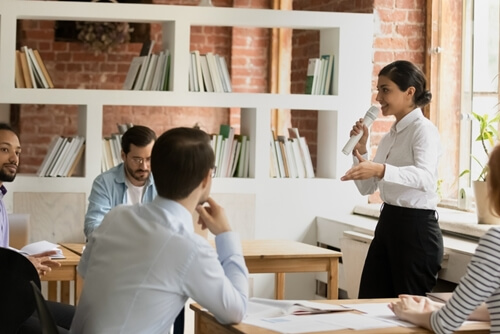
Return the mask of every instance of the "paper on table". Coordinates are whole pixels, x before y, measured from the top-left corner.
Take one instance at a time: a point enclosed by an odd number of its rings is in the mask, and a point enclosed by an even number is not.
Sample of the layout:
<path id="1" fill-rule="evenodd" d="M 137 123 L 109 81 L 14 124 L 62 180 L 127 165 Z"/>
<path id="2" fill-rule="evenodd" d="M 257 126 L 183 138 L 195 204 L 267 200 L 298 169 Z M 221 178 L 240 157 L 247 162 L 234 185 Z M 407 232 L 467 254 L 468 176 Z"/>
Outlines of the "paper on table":
<path id="1" fill-rule="evenodd" d="M 62 252 L 58 245 L 44 240 L 43 241 L 39 241 L 34 243 L 29 244 L 20 249 L 19 252 L 28 255 L 33 255 L 38 254 L 49 251 L 56 251 L 56 254 L 51 256 L 51 258 L 57 259 L 61 258 L 65 258 L 65 257 Z"/>
<path id="2" fill-rule="evenodd" d="M 393 324 L 397 326 L 406 327 L 417 327 L 417 326 L 409 322 L 404 321 L 399 319 L 389 308 L 387 303 L 366 303 L 362 304 L 342 304 L 342 305 L 364 313 L 363 316 L 373 318 Z"/>
<path id="3" fill-rule="evenodd" d="M 273 317 L 285 315 L 295 315 L 316 314 L 346 311 L 352 310 L 342 306 L 324 303 L 311 302 L 304 300 L 279 300 L 254 297 L 250 299 L 248 305 L 247 316 L 268 317 Z"/>
<path id="4" fill-rule="evenodd" d="M 397 327 L 397 325 L 388 322 L 358 314 L 347 312 L 339 312 L 335 313 L 310 315 L 297 316 L 291 315 L 269 318 L 258 318 L 252 317 L 244 319 L 243 323 L 252 325 L 272 330 L 281 333 L 293 334 L 306 333 L 310 333 L 322 331 L 331 331 L 345 329 L 361 330 L 383 328 Z"/>

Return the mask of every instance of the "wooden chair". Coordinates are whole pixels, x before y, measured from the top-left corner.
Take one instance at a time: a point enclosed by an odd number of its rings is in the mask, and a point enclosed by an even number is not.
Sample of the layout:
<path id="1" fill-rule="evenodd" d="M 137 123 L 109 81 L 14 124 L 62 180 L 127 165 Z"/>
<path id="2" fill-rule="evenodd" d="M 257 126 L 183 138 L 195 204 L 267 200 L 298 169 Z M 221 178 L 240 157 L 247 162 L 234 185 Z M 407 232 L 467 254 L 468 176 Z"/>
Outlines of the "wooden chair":
<path id="1" fill-rule="evenodd" d="M 24 213 L 13 213 L 8 215 L 9 223 L 9 246 L 14 247 L 12 248 L 20 249 L 25 246 L 29 243 L 29 232 L 30 218 L 30 214 Z"/>
<path id="2" fill-rule="evenodd" d="M 35 312 L 35 300 L 30 282 L 31 280 L 39 289 L 40 285 L 40 280 L 37 271 L 31 262 L 24 256 L 13 250 L 5 248 L 0 248 L 0 265 L 2 269 L 0 276 L 0 322 L 2 330 L 6 333 L 16 333 L 19 326 L 27 320 Z"/>

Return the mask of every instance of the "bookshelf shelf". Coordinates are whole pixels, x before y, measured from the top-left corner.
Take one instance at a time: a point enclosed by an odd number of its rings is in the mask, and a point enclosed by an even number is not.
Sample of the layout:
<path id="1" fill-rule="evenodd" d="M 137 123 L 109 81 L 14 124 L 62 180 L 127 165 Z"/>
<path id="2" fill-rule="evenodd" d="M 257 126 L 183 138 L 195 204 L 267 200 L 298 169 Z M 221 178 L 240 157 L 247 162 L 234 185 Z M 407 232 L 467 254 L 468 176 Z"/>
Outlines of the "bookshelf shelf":
<path id="1" fill-rule="evenodd" d="M 78 105 L 78 135 L 86 137 L 83 177 L 59 178 L 39 178 L 34 175 L 19 175 L 14 182 L 8 185 L 9 192 L 52 193 L 84 193 L 87 199 L 94 178 L 99 174 L 102 145 L 103 112 L 106 106 L 154 106 L 241 108 L 241 131 L 251 139 L 250 154 L 250 179 L 218 178 L 213 180 L 213 194 L 225 207 L 234 229 L 240 232 L 243 239 L 267 238 L 295 239 L 314 244 L 316 238 L 311 230 L 315 216 L 327 217 L 340 212 L 350 213 L 355 204 L 364 202 L 352 183 L 339 182 L 339 178 L 351 165 L 352 159 L 343 155 L 341 149 L 355 120 L 361 117 L 371 101 L 373 25 L 373 15 L 365 14 L 238 8 L 183 6 L 152 4 L 126 4 L 59 1 L 1 0 L 0 8 L 0 104 Z M 162 46 L 171 52 L 170 91 L 138 91 L 81 89 L 16 89 L 14 85 L 15 70 L 16 26 L 18 20 L 118 21 L 162 24 Z M 228 93 L 188 92 L 188 77 L 191 28 L 199 26 L 306 29 L 319 31 L 320 45 L 319 54 L 335 54 L 333 95 Z M 317 179 L 273 179 L 269 177 L 270 157 L 270 122 L 273 109 L 318 110 Z M 12 196 L 5 196 L 7 207 L 12 211 L 16 206 Z M 68 224 L 57 219 L 52 224 Z M 299 298 L 314 298 L 313 294 Z M 77 217 L 82 224 L 84 217 Z"/>

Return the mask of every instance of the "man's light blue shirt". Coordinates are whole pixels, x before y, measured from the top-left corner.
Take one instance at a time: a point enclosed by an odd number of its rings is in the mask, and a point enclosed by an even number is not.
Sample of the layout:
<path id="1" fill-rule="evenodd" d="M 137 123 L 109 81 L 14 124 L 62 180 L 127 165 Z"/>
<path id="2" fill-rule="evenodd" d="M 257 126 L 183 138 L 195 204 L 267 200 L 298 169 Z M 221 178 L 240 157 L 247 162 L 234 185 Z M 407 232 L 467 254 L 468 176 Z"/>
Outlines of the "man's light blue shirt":
<path id="1" fill-rule="evenodd" d="M 91 234 L 78 267 L 78 272 L 84 278 L 85 283 L 72 325 L 71 334 L 118 333 L 134 333 L 162 334 L 167 332 L 189 297 L 207 309 L 222 323 L 240 322 L 245 315 L 248 299 L 248 271 L 243 257 L 240 240 L 236 232 L 224 232 L 215 237 L 216 248 L 210 245 L 207 240 L 194 233 L 192 214 L 177 202 L 157 196 L 151 203 L 131 205 L 121 205 L 111 210 L 106 216 L 102 225 Z"/>
<path id="2" fill-rule="evenodd" d="M 100 225 L 105 215 L 114 207 L 118 205 L 127 203 L 127 190 L 126 177 L 123 162 L 96 177 L 93 183 L 92 189 L 88 200 L 89 202 L 84 224 L 84 233 L 88 239 L 90 234 Z M 143 195 L 142 202 L 147 203 L 152 201 L 156 197 L 157 193 L 151 172 L 150 177 L 146 183 Z"/>

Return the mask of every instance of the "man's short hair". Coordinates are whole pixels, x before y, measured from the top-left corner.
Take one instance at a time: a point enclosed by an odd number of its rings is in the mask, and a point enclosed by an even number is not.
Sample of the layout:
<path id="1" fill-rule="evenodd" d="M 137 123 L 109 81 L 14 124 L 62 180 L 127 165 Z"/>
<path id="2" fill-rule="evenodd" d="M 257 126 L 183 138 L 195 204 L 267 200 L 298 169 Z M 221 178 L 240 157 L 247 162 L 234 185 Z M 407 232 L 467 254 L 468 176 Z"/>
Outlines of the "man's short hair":
<path id="1" fill-rule="evenodd" d="M 130 148 L 131 144 L 132 144 L 138 147 L 144 147 L 151 143 L 151 142 L 156 140 L 156 136 L 155 132 L 151 129 L 145 126 L 138 125 L 134 125 L 134 126 L 130 128 L 122 135 L 121 146 L 124 153 L 127 154 L 130 152 Z"/>
<path id="2" fill-rule="evenodd" d="M 9 124 L 0 122 L 0 130 L 5 130 L 13 132 L 19 139 L 19 135 L 18 134 Z"/>
<path id="3" fill-rule="evenodd" d="M 165 198 L 173 200 L 179 200 L 188 197 L 194 189 L 196 189 L 214 166 L 215 160 L 214 152 L 210 144 L 210 138 L 208 134 L 201 130 L 192 128 L 180 127 L 166 131 L 158 138 L 153 147 L 151 159 L 151 169 L 158 194 Z"/>

